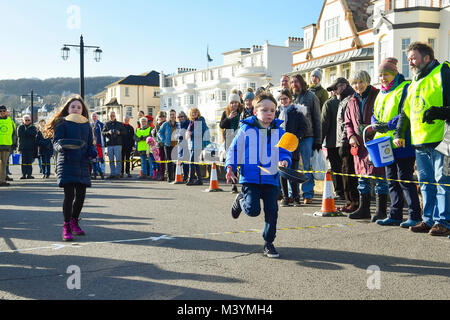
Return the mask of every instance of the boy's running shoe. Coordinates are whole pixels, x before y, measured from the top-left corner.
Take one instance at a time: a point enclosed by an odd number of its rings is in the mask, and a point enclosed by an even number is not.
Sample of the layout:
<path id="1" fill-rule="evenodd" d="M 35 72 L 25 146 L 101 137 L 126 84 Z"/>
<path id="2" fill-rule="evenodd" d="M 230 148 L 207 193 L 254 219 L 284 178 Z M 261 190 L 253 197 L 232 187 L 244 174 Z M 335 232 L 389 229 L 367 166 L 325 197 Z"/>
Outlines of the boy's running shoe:
<path id="1" fill-rule="evenodd" d="M 242 211 L 242 206 L 241 208 L 240 200 L 243 199 L 243 194 L 241 193 L 239 193 L 236 197 L 232 206 L 231 210 L 231 214 L 234 219 L 237 219 Z"/>
<path id="2" fill-rule="evenodd" d="M 264 247 L 264 255 L 270 258 L 277 258 L 279 257 L 279 253 L 276 250 L 273 244 L 271 243 L 267 243 Z"/>

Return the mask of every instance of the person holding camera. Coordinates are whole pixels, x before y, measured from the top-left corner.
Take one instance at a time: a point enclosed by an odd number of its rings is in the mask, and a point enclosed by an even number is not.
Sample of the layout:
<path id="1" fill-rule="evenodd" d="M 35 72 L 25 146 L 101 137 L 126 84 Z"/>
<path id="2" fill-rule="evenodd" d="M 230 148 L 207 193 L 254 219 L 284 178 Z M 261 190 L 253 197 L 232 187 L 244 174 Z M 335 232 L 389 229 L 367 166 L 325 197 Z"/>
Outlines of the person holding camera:
<path id="1" fill-rule="evenodd" d="M 111 111 L 109 115 L 110 121 L 105 124 L 102 133 L 106 140 L 107 149 L 110 165 L 110 175 L 107 179 L 120 179 L 122 156 L 122 144 L 123 136 L 126 135 L 126 130 L 121 122 L 117 121 L 115 112 Z"/>

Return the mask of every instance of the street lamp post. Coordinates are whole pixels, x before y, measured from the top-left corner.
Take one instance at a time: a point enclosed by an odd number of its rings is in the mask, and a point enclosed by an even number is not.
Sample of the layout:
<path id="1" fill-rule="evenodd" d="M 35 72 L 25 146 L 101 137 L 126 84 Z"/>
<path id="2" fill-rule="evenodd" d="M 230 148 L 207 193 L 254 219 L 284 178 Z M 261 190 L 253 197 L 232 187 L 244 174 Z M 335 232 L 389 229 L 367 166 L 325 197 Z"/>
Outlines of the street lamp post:
<path id="1" fill-rule="evenodd" d="M 61 50 L 61 56 L 63 60 L 67 60 L 69 57 L 70 48 L 68 47 L 75 47 L 80 49 L 80 95 L 84 100 L 84 49 L 87 48 L 94 48 L 94 59 L 96 62 L 100 62 L 101 58 L 102 50 L 97 46 L 88 46 L 84 45 L 83 37 L 81 34 L 80 40 L 80 44 L 78 45 L 72 45 L 64 44 L 63 48 Z"/>
<path id="2" fill-rule="evenodd" d="M 31 123 L 34 123 L 34 98 L 36 97 L 38 100 L 38 102 L 43 102 L 43 100 L 42 96 L 34 94 L 34 92 L 32 89 L 31 92 L 29 95 L 23 95 L 21 96 L 21 100 L 22 102 L 26 102 L 26 98 L 30 98 L 31 104 L 30 108 L 31 114 Z"/>

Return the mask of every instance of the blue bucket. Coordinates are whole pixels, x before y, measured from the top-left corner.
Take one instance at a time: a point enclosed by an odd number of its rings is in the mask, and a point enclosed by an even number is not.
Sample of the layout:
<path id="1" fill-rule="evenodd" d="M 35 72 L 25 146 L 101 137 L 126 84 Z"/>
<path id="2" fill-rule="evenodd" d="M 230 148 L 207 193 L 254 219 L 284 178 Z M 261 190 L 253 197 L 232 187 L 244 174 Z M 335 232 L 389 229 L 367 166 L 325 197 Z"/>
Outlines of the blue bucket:
<path id="1" fill-rule="evenodd" d="M 370 156 L 370 160 L 371 160 L 375 167 L 385 167 L 390 165 L 394 163 L 394 159 L 393 150 L 391 142 L 391 137 L 389 136 L 379 138 L 375 139 L 366 143 L 365 144 Z M 365 132 L 370 126 L 364 130 L 363 138 L 365 142 Z"/>
<path id="2" fill-rule="evenodd" d="M 12 154 L 12 163 L 13 165 L 17 165 L 20 164 L 20 154 Z"/>

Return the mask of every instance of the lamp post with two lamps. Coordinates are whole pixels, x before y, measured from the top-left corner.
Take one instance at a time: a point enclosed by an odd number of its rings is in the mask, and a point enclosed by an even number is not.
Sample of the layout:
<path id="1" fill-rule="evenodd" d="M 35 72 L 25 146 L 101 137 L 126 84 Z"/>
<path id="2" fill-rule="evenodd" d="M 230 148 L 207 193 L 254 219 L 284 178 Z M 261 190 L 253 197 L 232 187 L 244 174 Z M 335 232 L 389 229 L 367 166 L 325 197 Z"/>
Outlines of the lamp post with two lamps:
<path id="1" fill-rule="evenodd" d="M 28 97 L 31 101 L 30 113 L 31 111 L 31 121 L 32 125 L 35 121 L 34 114 L 34 98 L 36 98 L 39 104 L 43 102 L 43 97 L 39 95 L 34 94 L 34 92 L 35 91 L 31 90 L 31 93 L 27 95 L 22 95 L 20 98 L 20 99 L 22 103 L 26 103 Z"/>
<path id="2" fill-rule="evenodd" d="M 78 45 L 72 45 L 64 44 L 63 48 L 61 50 L 61 56 L 63 60 L 67 60 L 69 57 L 70 48 L 68 47 L 75 47 L 80 49 L 80 95 L 84 100 L 84 49 L 87 48 L 94 48 L 94 59 L 96 62 L 100 62 L 101 58 L 102 50 L 97 46 L 88 46 L 84 45 L 84 42 L 83 37 L 81 34 L 80 40 L 80 44 Z"/>

